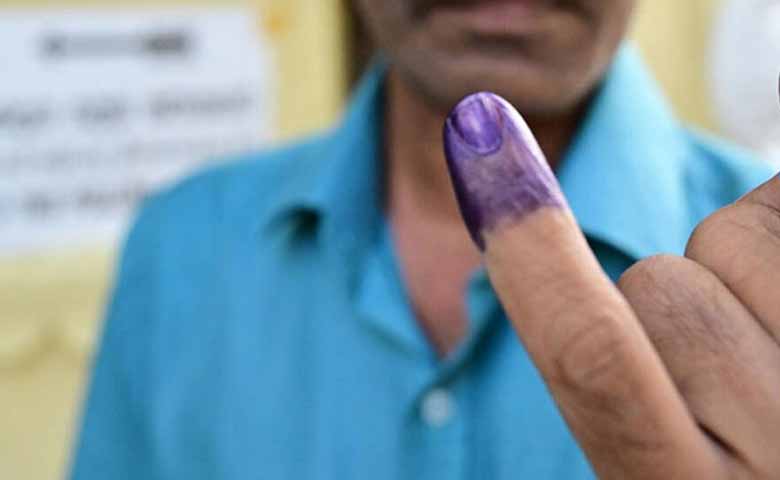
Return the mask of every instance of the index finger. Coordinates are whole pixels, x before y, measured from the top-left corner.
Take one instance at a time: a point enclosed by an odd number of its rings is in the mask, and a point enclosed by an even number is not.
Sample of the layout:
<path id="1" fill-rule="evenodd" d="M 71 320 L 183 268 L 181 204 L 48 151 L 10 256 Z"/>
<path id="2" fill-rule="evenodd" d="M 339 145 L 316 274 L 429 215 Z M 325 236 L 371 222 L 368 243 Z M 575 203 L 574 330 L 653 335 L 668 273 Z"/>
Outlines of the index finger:
<path id="1" fill-rule="evenodd" d="M 445 126 L 445 146 L 450 172 L 465 221 L 476 243 L 483 249 L 490 278 L 515 329 L 546 382 L 569 425 L 601 478 L 652 478 L 694 478 L 711 478 L 712 454 L 630 306 L 601 269 L 577 225 L 533 135 L 519 114 L 506 101 L 490 93 L 479 93 L 466 98 L 454 109 Z"/>

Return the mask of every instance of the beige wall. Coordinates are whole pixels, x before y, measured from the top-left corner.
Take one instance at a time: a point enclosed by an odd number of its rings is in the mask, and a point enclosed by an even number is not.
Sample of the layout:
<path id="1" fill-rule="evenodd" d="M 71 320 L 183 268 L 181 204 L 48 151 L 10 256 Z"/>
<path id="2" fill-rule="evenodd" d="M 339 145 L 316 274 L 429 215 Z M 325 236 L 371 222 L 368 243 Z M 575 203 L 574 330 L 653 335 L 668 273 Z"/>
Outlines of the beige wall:
<path id="1" fill-rule="evenodd" d="M 63 472 L 92 345 L 114 259 L 112 249 L 97 249 L 7 260 L 0 263 L 0 393 L 0 478 L 28 479 L 32 480 L 58 478 Z M 285 138 L 329 124 L 339 110 L 345 87 L 344 60 L 338 0 L 254 0 L 247 3 L 259 11 L 263 19 L 259 25 L 269 33 L 279 52 L 280 79 L 279 117 L 280 137 Z M 710 16 L 716 0 L 643 0 L 634 34 L 642 50 L 683 117 L 705 126 L 712 126 L 711 112 L 708 106 L 703 72 L 704 50 Z M 72 6 L 74 1 L 5 0 L 0 9 L 11 6 Z M 194 4 L 219 5 L 243 3 L 235 0 L 189 2 L 182 0 L 163 4 Z M 82 5 L 116 6 L 121 4 L 113 1 L 78 2 Z M 159 6 L 162 1 L 125 2 L 125 5 Z"/>
<path id="2" fill-rule="evenodd" d="M 639 11 L 633 34 L 644 56 L 656 75 L 680 116 L 685 120 L 711 130 L 716 130 L 713 111 L 710 104 L 706 74 L 707 51 L 712 20 L 721 0 L 639 0 Z"/>

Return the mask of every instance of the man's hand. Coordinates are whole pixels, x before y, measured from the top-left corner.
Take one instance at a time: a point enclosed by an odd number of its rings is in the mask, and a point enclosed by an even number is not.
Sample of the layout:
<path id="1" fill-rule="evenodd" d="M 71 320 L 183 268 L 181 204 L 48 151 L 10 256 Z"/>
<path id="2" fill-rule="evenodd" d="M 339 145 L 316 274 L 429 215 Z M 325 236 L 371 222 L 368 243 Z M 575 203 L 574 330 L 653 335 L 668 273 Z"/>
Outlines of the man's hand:
<path id="1" fill-rule="evenodd" d="M 691 238 L 685 257 L 662 256 L 642 261 L 625 274 L 616 289 L 600 268 L 568 210 L 543 207 L 509 228 L 500 229 L 487 236 L 486 260 L 492 281 L 515 328 L 544 377 L 561 410 L 601 479 L 780 479 L 780 243 L 780 179 L 775 179 L 704 221 Z"/>
<path id="2" fill-rule="evenodd" d="M 464 217 L 478 244 L 485 249 L 485 261 L 494 286 L 515 329 L 539 369 L 564 416 L 601 479 L 663 480 L 780 479 L 780 178 L 774 178 L 733 205 L 723 209 L 704 221 L 691 237 L 685 257 L 664 256 L 644 260 L 627 272 L 616 287 L 605 275 L 588 246 L 524 122 L 504 101 L 486 93 L 465 100 L 452 114 L 444 131 L 448 160 Z"/>

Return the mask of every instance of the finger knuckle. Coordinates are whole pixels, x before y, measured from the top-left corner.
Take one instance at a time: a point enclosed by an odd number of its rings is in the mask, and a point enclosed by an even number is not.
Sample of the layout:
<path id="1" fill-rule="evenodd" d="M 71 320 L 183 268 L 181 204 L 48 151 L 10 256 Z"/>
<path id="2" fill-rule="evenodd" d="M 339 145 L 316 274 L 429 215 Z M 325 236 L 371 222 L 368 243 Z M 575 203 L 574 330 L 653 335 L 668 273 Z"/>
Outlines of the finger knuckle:
<path id="1" fill-rule="evenodd" d="M 687 282 L 692 277 L 691 272 L 692 266 L 690 260 L 672 255 L 658 255 L 639 262 L 626 272 L 619 281 L 618 286 L 638 316 L 641 323 L 645 324 L 648 318 L 675 316 L 679 308 L 688 300 L 690 287 Z"/>
<path id="2" fill-rule="evenodd" d="M 687 355 L 687 352 L 707 347 L 717 349 L 732 345 L 735 340 L 733 321 L 733 315 L 725 315 L 725 307 L 721 302 L 719 284 L 716 276 L 687 258 L 665 255 L 651 258 L 638 264 L 625 274 L 625 279 L 621 279 L 620 287 L 654 346 L 662 353 L 672 352 L 676 355 Z"/>
<path id="3" fill-rule="evenodd" d="M 776 241 L 780 238 L 780 209 L 772 203 L 768 201 L 764 201 L 761 197 L 757 197 L 753 202 L 738 205 L 733 208 L 741 212 L 740 217 L 749 221 L 755 233 L 772 239 Z"/>
<path id="4" fill-rule="evenodd" d="M 623 372 L 624 362 L 628 354 L 629 347 L 624 325 L 617 316 L 607 313 L 588 318 L 581 328 L 572 331 L 562 344 L 555 367 L 557 380 L 564 389 L 597 403 L 607 402 L 612 398 L 620 395 L 625 385 Z"/>
<path id="5" fill-rule="evenodd" d="M 689 239 L 686 249 L 686 256 L 706 261 L 721 257 L 729 258 L 736 252 L 740 251 L 740 246 L 751 243 L 756 239 L 763 239 L 773 243 L 780 242 L 780 211 L 775 207 L 765 203 L 751 201 L 738 203 L 722 209 L 709 216 L 696 227 Z"/>
<path id="6" fill-rule="evenodd" d="M 623 273 L 618 282 L 618 287 L 625 295 L 640 294 L 644 294 L 655 291 L 660 286 L 666 285 L 671 281 L 676 280 L 676 271 L 680 262 L 680 258 L 672 255 L 657 255 L 643 260 L 635 264 L 625 272 Z"/>
<path id="7" fill-rule="evenodd" d="M 723 209 L 706 218 L 696 226 L 691 235 L 686 246 L 686 256 L 696 257 L 700 252 L 708 250 L 708 246 L 719 237 L 718 232 L 722 230 L 722 226 L 729 214 L 727 209 Z"/>

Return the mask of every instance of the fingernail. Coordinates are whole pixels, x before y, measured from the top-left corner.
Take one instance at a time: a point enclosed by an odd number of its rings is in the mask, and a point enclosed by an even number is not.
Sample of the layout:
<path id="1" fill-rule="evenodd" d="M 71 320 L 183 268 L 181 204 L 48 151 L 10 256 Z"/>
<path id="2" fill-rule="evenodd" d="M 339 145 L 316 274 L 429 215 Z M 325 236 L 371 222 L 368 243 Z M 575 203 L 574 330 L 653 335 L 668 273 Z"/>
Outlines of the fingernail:
<path id="1" fill-rule="evenodd" d="M 455 107 L 446 120 L 444 128 L 444 144 L 448 167 L 463 218 L 474 241 L 481 250 L 485 249 L 484 233 L 519 221 L 526 215 L 544 206 L 562 207 L 565 203 L 557 182 L 534 136 L 521 116 L 507 101 L 492 93 L 483 92 L 468 96 Z"/>
<path id="2" fill-rule="evenodd" d="M 500 148 L 502 141 L 500 126 L 501 120 L 495 103 L 488 94 L 476 94 L 465 98 L 451 114 L 452 126 L 462 140 L 477 153 L 484 155 L 494 152 Z"/>

